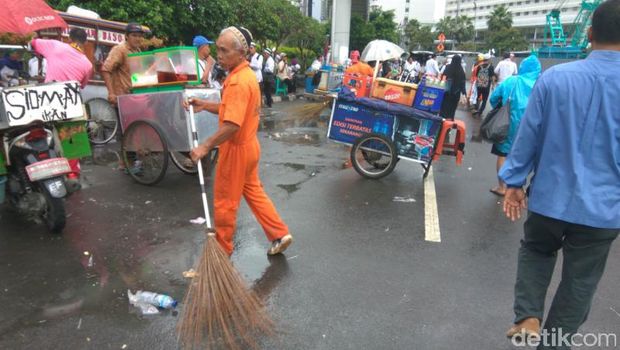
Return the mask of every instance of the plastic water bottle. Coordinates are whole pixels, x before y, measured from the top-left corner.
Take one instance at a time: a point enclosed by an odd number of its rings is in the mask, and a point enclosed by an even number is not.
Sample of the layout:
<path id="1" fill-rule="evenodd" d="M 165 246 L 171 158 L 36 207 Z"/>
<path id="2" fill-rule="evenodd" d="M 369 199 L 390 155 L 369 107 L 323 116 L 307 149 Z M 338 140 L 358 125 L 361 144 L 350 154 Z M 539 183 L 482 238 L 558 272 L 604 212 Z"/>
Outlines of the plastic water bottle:
<path id="1" fill-rule="evenodd" d="M 128 296 L 132 304 L 148 304 L 156 306 L 160 308 L 169 309 L 177 307 L 177 302 L 171 297 L 166 295 L 145 291 L 137 291 L 134 295 L 128 289 Z"/>

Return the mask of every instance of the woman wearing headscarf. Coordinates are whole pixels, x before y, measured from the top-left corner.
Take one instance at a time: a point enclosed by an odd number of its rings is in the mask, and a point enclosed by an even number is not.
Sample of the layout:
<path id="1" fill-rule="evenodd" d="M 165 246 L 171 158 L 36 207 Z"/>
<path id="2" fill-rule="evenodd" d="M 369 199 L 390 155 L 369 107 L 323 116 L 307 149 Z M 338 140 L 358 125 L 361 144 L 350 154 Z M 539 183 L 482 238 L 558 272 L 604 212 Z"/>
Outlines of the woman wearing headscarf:
<path id="1" fill-rule="evenodd" d="M 509 77 L 496 87 L 490 98 L 491 105 L 495 108 L 500 102 L 505 104 L 510 98 L 510 123 L 508 136 L 503 143 L 493 144 L 491 153 L 497 156 L 496 170 L 499 172 L 511 148 L 519 127 L 521 119 L 524 113 L 528 103 L 530 95 L 536 81 L 541 73 L 541 66 L 540 62 L 536 56 L 532 55 L 521 62 L 518 75 Z M 506 185 L 498 178 L 498 187 L 493 188 L 489 191 L 499 196 L 504 196 L 506 189 Z"/>
<path id="2" fill-rule="evenodd" d="M 450 64 L 445 69 L 443 74 L 446 78 L 447 82 L 447 87 L 441 107 L 441 116 L 447 119 L 454 120 L 455 113 L 462 94 L 466 94 L 465 80 L 466 80 L 465 74 L 461 65 L 462 59 L 461 55 L 454 55 Z"/>

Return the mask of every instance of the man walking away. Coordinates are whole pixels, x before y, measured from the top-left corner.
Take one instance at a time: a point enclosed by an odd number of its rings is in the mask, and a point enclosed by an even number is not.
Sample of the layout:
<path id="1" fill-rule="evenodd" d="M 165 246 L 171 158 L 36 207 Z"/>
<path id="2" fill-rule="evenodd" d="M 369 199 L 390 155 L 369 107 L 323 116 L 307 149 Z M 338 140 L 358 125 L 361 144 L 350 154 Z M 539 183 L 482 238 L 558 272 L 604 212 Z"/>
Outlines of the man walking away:
<path id="1" fill-rule="evenodd" d="M 438 64 L 436 60 L 436 55 L 432 54 L 428 60 L 426 62 L 425 69 L 425 73 L 427 76 L 434 77 L 438 77 L 439 75 L 439 69 Z"/>
<path id="2" fill-rule="evenodd" d="M 508 52 L 506 52 L 503 57 L 505 58 L 497 64 L 499 65 L 495 68 L 494 72 L 496 75 L 498 84 L 500 84 L 507 78 L 514 75 L 518 75 L 518 69 L 516 63 L 511 60 L 511 54 Z"/>
<path id="3" fill-rule="evenodd" d="M 493 66 L 489 60 L 491 55 L 486 54 L 484 57 L 484 61 L 478 67 L 476 71 L 476 85 L 478 97 L 474 114 L 482 115 L 486 107 L 487 102 L 489 97 L 491 86 L 495 75 Z"/>
<path id="4" fill-rule="evenodd" d="M 600 5 L 594 13 L 588 34 L 593 50 L 586 59 L 554 66 L 546 71 L 536 83 L 512 149 L 499 175 L 508 186 L 504 202 L 504 210 L 509 219 L 516 220 L 527 205 L 529 212 L 524 227 L 524 237 L 519 251 L 514 305 L 515 323 L 507 333 L 508 337 L 522 335 L 540 338 L 540 324 L 543 319 L 545 296 L 553 273 L 558 251 L 562 249 L 563 261 L 561 280 L 544 323 L 545 334 L 551 332 L 570 340 L 587 318 L 597 286 L 603 274 L 610 248 L 620 231 L 620 107 L 620 4 L 620 0 L 608 0 Z M 529 188 L 529 206 L 523 186 L 531 172 L 535 172 Z M 571 344 L 562 344 L 552 349 L 569 349 Z M 549 349 L 544 344 L 537 349 Z"/>
<path id="5" fill-rule="evenodd" d="M 275 81 L 275 60 L 271 57 L 271 53 L 269 49 L 265 48 L 263 52 L 263 64 L 262 68 L 263 84 L 263 91 L 265 95 L 265 102 L 267 107 L 271 108 L 273 103 L 272 96 L 272 92 Z"/>

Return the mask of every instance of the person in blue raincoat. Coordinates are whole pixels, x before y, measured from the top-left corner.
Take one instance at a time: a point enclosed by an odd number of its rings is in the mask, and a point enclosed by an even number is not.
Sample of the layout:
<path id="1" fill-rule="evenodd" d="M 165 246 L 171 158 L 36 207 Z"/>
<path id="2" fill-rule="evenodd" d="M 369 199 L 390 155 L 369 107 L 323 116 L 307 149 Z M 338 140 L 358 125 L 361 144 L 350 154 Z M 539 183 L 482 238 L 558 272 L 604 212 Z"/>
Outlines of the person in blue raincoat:
<path id="1" fill-rule="evenodd" d="M 521 61 L 518 75 L 509 77 L 505 80 L 495 89 L 490 98 L 491 105 L 495 107 L 501 102 L 505 103 L 510 98 L 511 103 L 510 110 L 511 119 L 508 137 L 503 143 L 493 144 L 491 153 L 497 156 L 497 164 L 496 171 L 499 172 L 511 148 L 519 127 L 521 119 L 525 111 L 533 88 L 536 81 L 541 74 L 541 66 L 540 62 L 536 56 L 532 55 Z M 506 190 L 506 186 L 498 177 L 498 186 L 489 190 L 493 193 L 499 196 L 504 196 Z"/>

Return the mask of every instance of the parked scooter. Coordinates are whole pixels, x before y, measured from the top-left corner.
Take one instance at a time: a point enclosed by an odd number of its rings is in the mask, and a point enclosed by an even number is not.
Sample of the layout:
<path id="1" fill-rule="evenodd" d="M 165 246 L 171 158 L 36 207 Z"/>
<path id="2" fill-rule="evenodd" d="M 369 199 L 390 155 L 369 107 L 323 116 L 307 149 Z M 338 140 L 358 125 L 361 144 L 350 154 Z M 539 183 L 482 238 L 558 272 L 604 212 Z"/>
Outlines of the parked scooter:
<path id="1" fill-rule="evenodd" d="M 26 126 L 12 128 L 5 131 L 2 139 L 7 159 L 7 167 L 6 200 L 22 215 L 33 217 L 41 217 L 51 232 L 60 234 L 66 225 L 66 216 L 64 199 L 67 193 L 64 176 L 71 171 L 67 158 L 59 157 L 54 148 L 54 139 L 51 125 L 40 123 L 34 123 Z"/>

